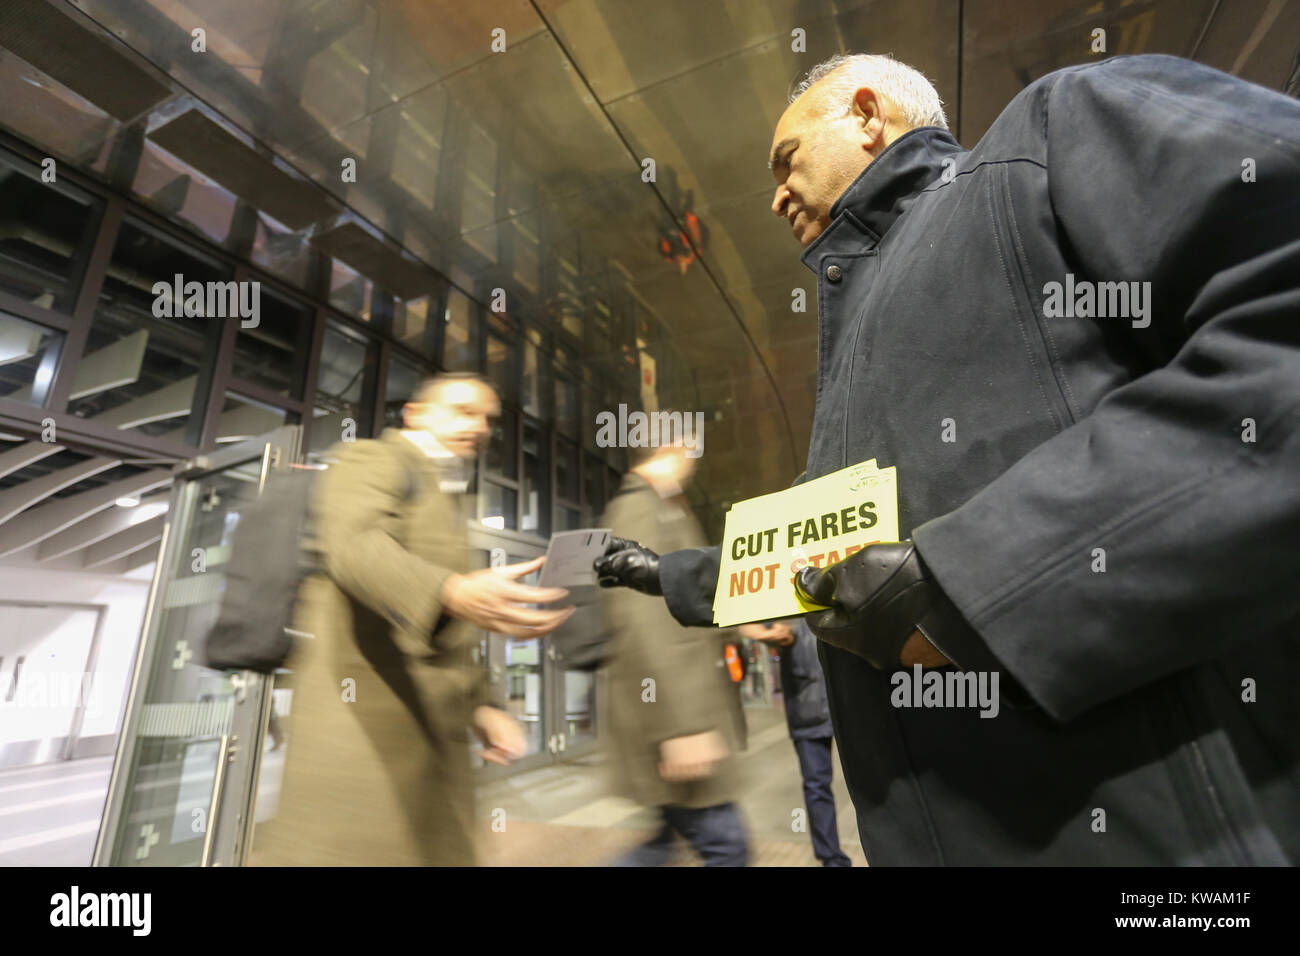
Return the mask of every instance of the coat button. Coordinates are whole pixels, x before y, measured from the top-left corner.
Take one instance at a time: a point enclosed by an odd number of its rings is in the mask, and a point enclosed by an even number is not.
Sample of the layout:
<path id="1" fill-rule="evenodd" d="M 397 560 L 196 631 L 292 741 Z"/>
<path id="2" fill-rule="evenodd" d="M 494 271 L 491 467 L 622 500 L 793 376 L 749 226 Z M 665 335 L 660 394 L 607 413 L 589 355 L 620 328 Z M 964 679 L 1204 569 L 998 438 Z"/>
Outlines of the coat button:
<path id="1" fill-rule="evenodd" d="M 842 271 L 840 267 L 836 265 L 830 265 L 826 271 L 826 277 L 829 282 L 834 283 L 838 283 L 842 277 Z"/>

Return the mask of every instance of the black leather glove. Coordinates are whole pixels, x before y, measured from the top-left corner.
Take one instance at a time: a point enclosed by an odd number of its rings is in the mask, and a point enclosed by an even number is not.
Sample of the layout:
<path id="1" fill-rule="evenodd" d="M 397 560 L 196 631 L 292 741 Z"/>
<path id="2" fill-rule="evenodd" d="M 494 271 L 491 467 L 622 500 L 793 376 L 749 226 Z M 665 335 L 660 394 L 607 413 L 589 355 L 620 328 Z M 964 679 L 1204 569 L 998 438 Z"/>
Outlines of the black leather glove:
<path id="1" fill-rule="evenodd" d="M 626 587 L 648 595 L 663 596 L 659 579 L 659 555 L 637 542 L 611 536 L 605 554 L 592 564 L 601 588 Z"/>
<path id="2" fill-rule="evenodd" d="M 991 659 L 991 652 L 975 653 L 980 639 L 926 570 L 912 542 L 872 544 L 839 563 L 823 568 L 805 566 L 796 576 L 796 587 L 806 601 L 829 608 L 807 614 L 807 623 L 819 639 L 863 658 L 880 670 L 898 670 L 902 648 L 914 631 L 919 630 L 942 654 L 960 668 L 979 667 Z"/>

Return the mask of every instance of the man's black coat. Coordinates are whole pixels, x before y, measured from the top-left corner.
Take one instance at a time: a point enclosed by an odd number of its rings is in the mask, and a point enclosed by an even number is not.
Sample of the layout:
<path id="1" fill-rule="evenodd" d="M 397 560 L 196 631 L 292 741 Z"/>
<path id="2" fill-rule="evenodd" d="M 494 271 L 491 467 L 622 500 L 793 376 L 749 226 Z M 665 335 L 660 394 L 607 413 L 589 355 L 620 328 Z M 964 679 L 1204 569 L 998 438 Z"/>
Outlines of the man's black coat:
<path id="1" fill-rule="evenodd" d="M 972 151 L 938 128 L 915 129 L 891 144 L 841 196 L 829 227 L 802 255 L 820 284 L 819 387 L 807 472 L 811 479 L 868 458 L 898 466 L 900 525 L 979 636 L 983 662 L 1015 677 L 1034 703 L 982 719 L 976 710 L 891 707 L 892 676 L 837 648 L 821 646 L 835 730 L 867 857 L 872 864 L 1279 864 L 1300 862 L 1300 251 L 1300 103 L 1188 61 L 1143 55 L 1061 70 L 1022 90 Z M 660 575 L 668 605 L 683 623 L 708 624 L 718 563 L 716 548 L 664 555 Z M 1127 283 L 1127 314 L 1084 318 L 1087 283 Z M 1118 286 L 1101 286 L 1107 313 L 1123 309 Z"/>

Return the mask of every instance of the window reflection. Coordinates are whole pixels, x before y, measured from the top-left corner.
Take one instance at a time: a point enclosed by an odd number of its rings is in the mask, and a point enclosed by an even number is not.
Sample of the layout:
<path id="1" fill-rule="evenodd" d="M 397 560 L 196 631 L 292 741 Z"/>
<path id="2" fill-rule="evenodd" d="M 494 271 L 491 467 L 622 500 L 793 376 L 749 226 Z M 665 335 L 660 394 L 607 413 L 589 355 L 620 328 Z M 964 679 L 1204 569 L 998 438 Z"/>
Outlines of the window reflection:
<path id="1" fill-rule="evenodd" d="M 0 312 L 0 397 L 39 406 L 44 404 L 52 380 L 54 368 L 63 339 L 63 334 L 5 313 Z"/>
<path id="2" fill-rule="evenodd" d="M 450 371 L 477 371 L 479 366 L 478 359 L 478 325 L 474 303 L 459 290 L 452 289 L 449 294 L 447 307 L 444 316 L 443 367 Z"/>
<path id="3" fill-rule="evenodd" d="M 523 431 L 523 473 L 522 496 L 523 514 L 521 524 L 522 530 L 532 532 L 541 536 L 548 536 L 550 532 L 550 505 L 548 463 L 549 457 L 545 433 L 535 424 L 526 422 Z"/>
<path id="4" fill-rule="evenodd" d="M 499 530 L 517 530 L 518 524 L 516 515 L 517 507 L 517 493 L 513 490 L 486 480 L 483 484 L 481 524 Z"/>
<path id="5" fill-rule="evenodd" d="M 574 443 L 563 438 L 556 438 L 556 497 L 575 502 L 578 502 L 578 448 Z"/>
<path id="6" fill-rule="evenodd" d="M 304 304 L 292 302 L 262 286 L 261 291 L 259 320 L 256 327 L 240 328 L 236 341 L 232 371 L 235 376 L 264 386 L 286 397 L 301 398 L 312 325 L 314 318 L 312 310 Z"/>
<path id="7" fill-rule="evenodd" d="M 512 404 L 517 403 L 519 386 L 517 366 L 518 342 L 506 336 L 512 335 L 509 331 L 489 331 L 486 345 L 487 374 L 502 400 Z"/>
<path id="8" fill-rule="evenodd" d="M 299 288 L 306 287 L 313 252 L 304 235 L 293 231 L 265 213 L 259 212 L 250 259 L 255 263 L 281 279 Z"/>
<path id="9" fill-rule="evenodd" d="M 577 384 L 570 379 L 557 375 L 555 380 L 556 406 L 556 424 L 559 429 L 569 435 L 578 435 L 580 410 L 579 401 L 579 393 Z"/>
<path id="10" fill-rule="evenodd" d="M 259 436 L 284 425 L 297 423 L 297 414 L 228 392 L 225 397 L 221 415 L 218 422 L 216 442 L 224 444 L 242 441 Z"/>
<path id="11" fill-rule="evenodd" d="M 406 346 L 432 359 L 434 355 L 434 344 L 435 340 L 430 324 L 430 309 L 436 309 L 436 295 L 426 295 L 419 298 L 408 300 L 394 299 L 392 329 L 394 336 Z"/>
<path id="12" fill-rule="evenodd" d="M 155 282 L 174 290 L 176 275 L 211 288 L 228 279 L 228 271 L 190 249 L 142 225 L 126 222 L 117 238 L 71 395 L 70 410 L 78 416 L 104 424 L 197 443 L 198 421 L 190 423 L 197 377 L 207 345 L 214 351 L 222 322 L 240 319 L 183 315 L 183 302 L 175 302 L 175 295 L 155 296 Z M 156 316 L 155 300 L 161 302 Z"/>
<path id="13" fill-rule="evenodd" d="M 313 455 L 322 452 L 349 433 L 354 438 L 369 438 L 369 428 L 364 422 L 362 403 L 365 374 L 369 358 L 367 342 L 331 322 L 326 328 L 318 375 L 318 386 L 311 429 L 310 446 Z"/>
<path id="14" fill-rule="evenodd" d="M 415 393 L 423 374 L 420 369 L 400 357 L 393 356 L 389 363 L 385 397 L 385 422 L 388 427 L 399 428 L 403 426 L 402 408 Z"/>
<path id="15" fill-rule="evenodd" d="M 213 242 L 220 244 L 228 237 L 237 202 L 234 195 L 150 140 L 146 139 L 132 187 L 133 193 L 146 199 L 165 216 L 187 222 Z"/>
<path id="16" fill-rule="evenodd" d="M 344 263 L 336 259 L 332 261 L 329 300 L 330 304 L 339 310 L 368 322 L 372 320 L 372 307 L 373 283 L 364 276 Z"/>
<path id="17" fill-rule="evenodd" d="M 516 419 L 513 414 L 507 412 L 494 419 L 492 423 L 485 464 L 488 472 L 513 480 L 517 475 Z"/>
<path id="18" fill-rule="evenodd" d="M 69 312 L 97 218 L 97 209 L 89 199 L 81 200 L 41 182 L 15 167 L 0 161 L 0 289 L 46 309 Z"/>

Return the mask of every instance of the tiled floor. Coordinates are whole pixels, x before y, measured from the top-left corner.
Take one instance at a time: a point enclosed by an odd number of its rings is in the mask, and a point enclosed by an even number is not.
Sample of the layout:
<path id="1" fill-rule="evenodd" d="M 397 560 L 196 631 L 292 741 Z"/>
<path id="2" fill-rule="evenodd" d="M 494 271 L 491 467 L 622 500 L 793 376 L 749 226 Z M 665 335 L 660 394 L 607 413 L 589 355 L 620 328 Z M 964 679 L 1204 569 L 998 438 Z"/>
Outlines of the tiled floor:
<path id="1" fill-rule="evenodd" d="M 17 769 L 0 771 L 0 866 L 86 866 L 90 863 L 107 792 L 113 757 L 105 756 Z"/>
<path id="2" fill-rule="evenodd" d="M 592 756 L 495 780 L 480 787 L 478 798 L 482 863 L 491 866 L 601 866 L 645 839 L 658 827 L 655 813 L 609 794 L 603 756 Z M 0 772 L 0 866 L 84 866 L 89 864 L 105 799 L 113 758 L 101 757 Z M 794 811 L 804 807 L 797 761 L 780 711 L 769 706 L 748 707 L 749 746 L 739 759 L 746 784 L 740 806 L 749 830 L 753 866 L 816 866 L 808 833 L 793 830 Z M 841 845 L 856 865 L 865 865 L 853 812 L 839 772 L 837 756 L 834 788 Z M 272 812 L 281 754 L 269 755 L 262 779 L 259 820 Z M 693 853 L 684 844 L 679 847 L 677 865 L 699 865 Z"/>

